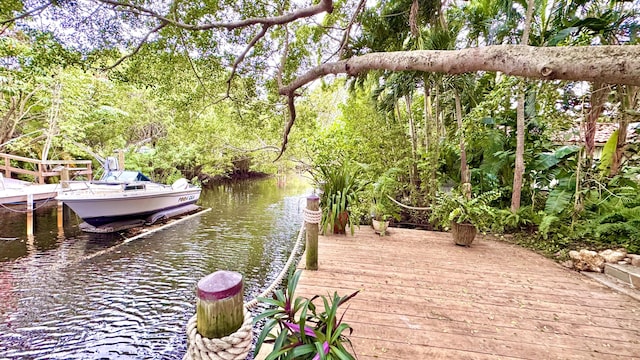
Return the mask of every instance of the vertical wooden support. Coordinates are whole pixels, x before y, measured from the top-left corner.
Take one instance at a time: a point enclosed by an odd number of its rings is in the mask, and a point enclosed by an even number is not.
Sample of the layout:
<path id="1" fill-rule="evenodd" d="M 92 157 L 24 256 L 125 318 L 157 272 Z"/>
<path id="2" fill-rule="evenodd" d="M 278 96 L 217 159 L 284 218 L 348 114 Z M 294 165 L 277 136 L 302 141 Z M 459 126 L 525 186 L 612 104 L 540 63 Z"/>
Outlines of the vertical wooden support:
<path id="1" fill-rule="evenodd" d="M 318 270 L 318 243 L 319 223 L 312 223 L 306 222 L 306 270 Z M 319 197 L 315 194 L 311 194 L 307 199 L 307 209 L 313 211 L 319 211 Z"/>
<path id="2" fill-rule="evenodd" d="M 10 160 L 8 157 L 5 157 L 5 178 L 11 179 Z"/>
<path id="3" fill-rule="evenodd" d="M 62 201 L 58 201 L 57 204 L 57 224 L 59 235 L 60 233 L 60 232 L 63 228 L 63 209 L 64 205 Z"/>
<path id="4" fill-rule="evenodd" d="M 87 175 L 88 180 L 91 181 L 93 177 L 92 172 L 92 165 L 90 162 L 88 165 L 87 163 L 87 168 L 89 172 Z"/>
<path id="5" fill-rule="evenodd" d="M 117 150 L 118 156 L 118 164 L 119 170 L 125 170 L 125 159 L 124 150 L 120 149 L 121 150 Z"/>
<path id="6" fill-rule="evenodd" d="M 69 188 L 69 181 L 70 179 L 69 170 L 66 166 L 62 169 L 61 174 L 61 185 L 62 189 L 66 189 Z"/>
<path id="7" fill-rule="evenodd" d="M 33 198 L 33 193 L 28 193 L 27 196 L 27 236 L 33 236 L 33 208 L 34 210 L 33 203 L 34 199 Z"/>
<path id="8" fill-rule="evenodd" d="M 221 338 L 229 335 L 237 331 L 242 325 L 244 321 L 243 304 L 243 282 L 242 275 L 236 272 L 226 271 L 217 271 L 199 280 L 197 287 L 197 301 L 196 305 L 197 329 L 201 336 L 208 338 Z"/>
<path id="9" fill-rule="evenodd" d="M 38 171 L 39 175 L 38 176 L 38 180 L 39 184 L 44 184 L 45 182 L 45 178 L 43 174 L 44 170 L 44 168 L 42 162 L 39 162 L 38 165 Z"/>

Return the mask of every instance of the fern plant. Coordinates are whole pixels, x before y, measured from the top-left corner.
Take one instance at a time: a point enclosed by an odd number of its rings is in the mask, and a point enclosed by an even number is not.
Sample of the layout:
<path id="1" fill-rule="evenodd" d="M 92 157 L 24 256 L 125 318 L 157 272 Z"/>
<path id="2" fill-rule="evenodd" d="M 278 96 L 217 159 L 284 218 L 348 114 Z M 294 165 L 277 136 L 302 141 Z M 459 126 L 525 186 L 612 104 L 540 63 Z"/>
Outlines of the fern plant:
<path id="1" fill-rule="evenodd" d="M 436 200 L 436 205 L 433 210 L 431 216 L 431 220 L 437 223 L 443 228 L 448 228 L 451 221 L 461 224 L 466 223 L 475 225 L 478 230 L 483 231 L 488 230 L 494 221 L 496 210 L 489 204 L 500 197 L 500 193 L 496 191 L 489 191 L 469 199 L 456 190 L 449 193 L 438 193 Z"/>

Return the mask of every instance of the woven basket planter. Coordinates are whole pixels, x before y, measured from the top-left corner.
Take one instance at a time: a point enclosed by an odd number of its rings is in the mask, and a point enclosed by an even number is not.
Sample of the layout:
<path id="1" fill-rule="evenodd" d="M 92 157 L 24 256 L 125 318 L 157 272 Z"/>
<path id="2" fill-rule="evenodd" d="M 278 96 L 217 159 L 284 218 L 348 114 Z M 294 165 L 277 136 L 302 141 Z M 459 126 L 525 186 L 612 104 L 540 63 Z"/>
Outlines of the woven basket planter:
<path id="1" fill-rule="evenodd" d="M 477 233 L 477 228 L 472 224 L 465 223 L 459 224 L 452 221 L 451 224 L 451 228 L 452 236 L 456 245 L 465 246 L 470 246 L 474 239 Z"/>

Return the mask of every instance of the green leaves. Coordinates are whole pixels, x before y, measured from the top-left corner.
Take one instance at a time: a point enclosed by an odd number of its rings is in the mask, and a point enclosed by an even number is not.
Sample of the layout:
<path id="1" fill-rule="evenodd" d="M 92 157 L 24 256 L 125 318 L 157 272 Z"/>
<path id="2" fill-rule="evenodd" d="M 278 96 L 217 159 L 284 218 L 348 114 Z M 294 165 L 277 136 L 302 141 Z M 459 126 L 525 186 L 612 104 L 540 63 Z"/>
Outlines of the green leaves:
<path id="1" fill-rule="evenodd" d="M 266 322 L 258 338 L 255 351 L 256 355 L 264 343 L 273 343 L 273 350 L 266 358 L 270 360 L 280 360 L 297 359 L 302 360 L 329 359 L 352 360 L 356 359 L 345 348 L 344 343 L 350 343 L 344 332 L 353 330 L 348 324 L 342 323 L 342 318 L 338 319 L 338 308 L 354 297 L 358 292 L 342 297 L 336 293 L 330 298 L 323 296 L 315 296 L 310 299 L 302 297 L 295 297 L 295 289 L 302 271 L 298 271 L 289 277 L 286 295 L 279 289 L 274 294 L 273 299 L 260 299 L 261 301 L 276 307 L 265 311 L 254 319 L 254 324 L 266 318 Z M 313 301 L 320 298 L 324 310 L 319 312 Z M 295 306 L 289 307 L 292 302 Z"/>
<path id="2" fill-rule="evenodd" d="M 329 227 L 337 231 L 344 230 L 346 224 L 349 223 L 352 234 L 356 223 L 356 217 L 349 213 L 352 206 L 357 205 L 360 196 L 366 184 L 361 178 L 362 174 L 362 168 L 357 164 L 352 162 L 344 161 L 342 163 L 321 165 L 312 170 L 312 176 L 316 187 L 322 191 L 320 194 L 320 206 L 323 212 L 323 216 L 321 225 L 324 233 Z"/>
<path id="3" fill-rule="evenodd" d="M 468 199 L 457 190 L 450 193 L 438 193 L 433 211 L 430 219 L 444 228 L 448 227 L 451 221 L 461 224 L 464 223 L 470 223 L 474 225 L 481 231 L 487 230 L 491 225 L 494 220 L 496 210 L 490 204 L 501 196 L 498 191 L 491 191 L 482 193 L 475 197 Z"/>

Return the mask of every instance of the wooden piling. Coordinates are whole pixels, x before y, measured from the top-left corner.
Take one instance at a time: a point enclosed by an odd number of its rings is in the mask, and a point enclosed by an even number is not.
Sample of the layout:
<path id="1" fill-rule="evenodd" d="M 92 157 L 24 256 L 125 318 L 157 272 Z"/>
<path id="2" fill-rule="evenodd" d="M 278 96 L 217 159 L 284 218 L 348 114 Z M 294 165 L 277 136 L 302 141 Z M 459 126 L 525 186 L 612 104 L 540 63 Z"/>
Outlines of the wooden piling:
<path id="1" fill-rule="evenodd" d="M 118 169 L 121 170 L 125 170 L 125 157 L 124 150 L 120 149 L 116 150 L 116 151 L 118 155 Z"/>
<path id="2" fill-rule="evenodd" d="M 319 224 L 307 222 L 306 225 L 306 270 L 318 270 L 318 242 Z M 307 199 L 307 209 L 311 211 L 319 211 L 319 197 L 315 194 L 311 194 Z"/>
<path id="3" fill-rule="evenodd" d="M 65 166 L 61 171 L 61 175 L 60 179 L 61 187 L 62 189 L 66 189 L 69 188 L 69 179 L 70 181 L 69 169 Z"/>
<path id="4" fill-rule="evenodd" d="M 63 229 L 63 206 L 64 206 L 63 202 L 59 201 L 57 203 L 57 226 L 60 234 L 60 230 Z"/>
<path id="5" fill-rule="evenodd" d="M 27 236 L 33 236 L 33 222 L 34 224 L 33 213 L 34 208 L 33 204 L 34 200 L 33 195 L 32 193 L 28 193 L 27 196 L 27 226 L 26 233 L 27 231 Z"/>
<path id="6" fill-rule="evenodd" d="M 244 320 L 243 305 L 243 282 L 242 275 L 236 272 L 226 271 L 217 271 L 199 280 L 197 287 L 197 301 L 196 305 L 197 325 L 197 329 L 201 336 L 208 338 L 221 338 L 229 335 L 235 332 L 242 326 Z"/>

